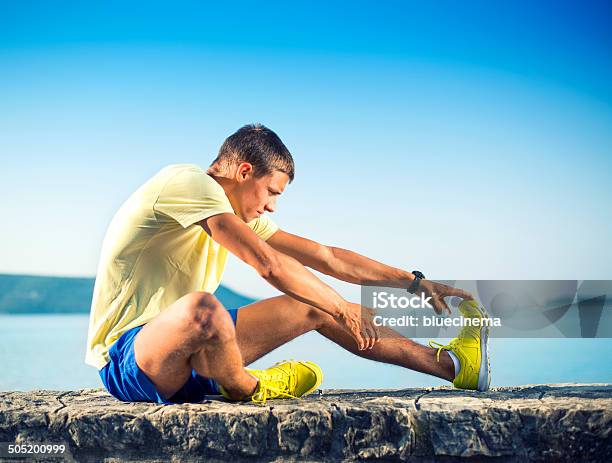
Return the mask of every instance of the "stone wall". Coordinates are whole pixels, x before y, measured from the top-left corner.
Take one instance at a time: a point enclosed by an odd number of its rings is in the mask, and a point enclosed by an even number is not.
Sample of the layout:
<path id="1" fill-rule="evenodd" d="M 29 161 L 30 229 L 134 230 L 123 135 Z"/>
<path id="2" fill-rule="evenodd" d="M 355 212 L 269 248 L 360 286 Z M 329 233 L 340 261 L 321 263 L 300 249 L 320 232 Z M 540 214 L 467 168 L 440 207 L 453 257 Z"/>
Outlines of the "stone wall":
<path id="1" fill-rule="evenodd" d="M 99 388 L 68 392 L 44 391 L 20 392 L 0 392 L 0 442 L 8 443 L 62 442 L 70 449 L 65 459 L 79 462 L 108 461 L 234 461 L 424 461 L 612 461 L 612 385 L 541 385 L 495 389 L 485 394 L 444 388 L 393 390 L 328 390 L 302 399 L 269 401 L 265 406 L 227 403 L 214 396 L 202 403 L 165 406 L 142 403 L 121 403 Z"/>

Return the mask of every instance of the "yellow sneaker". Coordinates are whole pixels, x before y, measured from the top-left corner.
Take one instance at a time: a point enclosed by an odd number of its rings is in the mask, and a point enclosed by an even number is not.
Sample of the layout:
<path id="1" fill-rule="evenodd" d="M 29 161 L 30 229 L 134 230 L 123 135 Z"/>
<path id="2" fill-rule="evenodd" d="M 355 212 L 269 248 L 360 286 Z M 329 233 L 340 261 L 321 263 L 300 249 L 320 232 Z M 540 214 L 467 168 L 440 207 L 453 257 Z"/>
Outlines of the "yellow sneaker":
<path id="1" fill-rule="evenodd" d="M 438 361 L 441 350 L 452 351 L 458 359 L 460 364 L 460 370 L 453 381 L 453 385 L 458 388 L 485 391 L 490 388 L 490 369 L 488 345 L 489 326 L 465 326 L 460 332 L 457 338 L 452 339 L 448 345 L 443 345 L 434 341 L 429 342 L 430 347 L 438 349 L 437 354 Z M 464 300 L 459 306 L 459 310 L 465 318 L 489 318 L 488 312 L 475 300 Z"/>
<path id="2" fill-rule="evenodd" d="M 278 362 L 270 368 L 264 370 L 244 369 L 259 380 L 256 388 L 251 397 L 246 399 L 258 403 L 265 404 L 266 400 L 280 398 L 299 398 L 312 392 L 318 388 L 321 384 L 323 379 L 323 374 L 321 368 L 313 362 L 290 360 Z M 219 388 L 223 396 L 231 400 L 229 396 L 221 386 Z"/>

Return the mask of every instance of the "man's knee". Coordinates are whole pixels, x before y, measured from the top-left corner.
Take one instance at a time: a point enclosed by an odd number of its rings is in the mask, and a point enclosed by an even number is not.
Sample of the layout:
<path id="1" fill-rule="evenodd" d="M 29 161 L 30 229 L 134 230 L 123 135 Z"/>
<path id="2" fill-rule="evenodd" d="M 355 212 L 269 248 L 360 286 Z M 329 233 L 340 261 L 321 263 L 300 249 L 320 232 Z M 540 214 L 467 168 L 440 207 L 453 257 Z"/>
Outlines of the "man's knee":
<path id="1" fill-rule="evenodd" d="M 308 320 L 312 330 L 317 330 L 322 328 L 328 325 L 333 322 L 333 317 L 325 312 L 315 307 L 305 304 L 305 315 L 307 320 Z"/>
<path id="2" fill-rule="evenodd" d="M 206 339 L 215 338 L 220 338 L 225 339 L 235 336 L 233 324 L 230 316 L 221 303 L 213 294 L 205 292 L 192 292 L 183 297 L 181 303 L 181 318 L 191 332 L 198 337 Z"/>
<path id="3" fill-rule="evenodd" d="M 308 330 L 317 330 L 326 326 L 334 322 L 333 317 L 322 310 L 303 302 L 297 300 L 289 296 L 282 296 L 286 299 L 282 303 L 283 307 L 302 318 L 308 327 Z"/>

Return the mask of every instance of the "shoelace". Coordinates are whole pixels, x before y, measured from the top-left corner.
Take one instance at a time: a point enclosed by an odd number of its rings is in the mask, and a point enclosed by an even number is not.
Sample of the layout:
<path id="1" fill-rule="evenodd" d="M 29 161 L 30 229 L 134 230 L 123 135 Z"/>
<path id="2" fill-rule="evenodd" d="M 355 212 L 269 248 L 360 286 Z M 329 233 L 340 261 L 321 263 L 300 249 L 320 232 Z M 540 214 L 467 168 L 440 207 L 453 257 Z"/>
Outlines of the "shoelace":
<path id="1" fill-rule="evenodd" d="M 442 350 L 451 350 L 455 347 L 457 339 L 453 339 L 448 345 L 444 345 L 433 340 L 429 340 L 429 346 L 432 348 L 437 348 L 436 358 L 439 363 L 439 360 L 440 354 Z"/>
<path id="2" fill-rule="evenodd" d="M 278 397 L 293 398 L 299 398 L 290 394 L 283 390 L 278 389 L 268 385 L 260 383 L 259 387 L 258 392 L 254 394 L 251 398 L 252 402 L 260 404 L 265 404 L 267 399 L 280 398 Z"/>
<path id="3" fill-rule="evenodd" d="M 272 366 L 269 370 L 275 370 L 275 373 L 260 371 L 258 375 L 259 380 L 258 391 L 250 398 L 254 403 L 265 404 L 267 399 L 280 398 L 278 397 L 291 398 L 300 398 L 288 392 L 297 382 L 297 374 L 295 368 L 291 368 L 289 373 L 279 368 L 274 368 L 288 361 L 279 361 Z M 269 383 L 276 383 L 275 385 Z"/>

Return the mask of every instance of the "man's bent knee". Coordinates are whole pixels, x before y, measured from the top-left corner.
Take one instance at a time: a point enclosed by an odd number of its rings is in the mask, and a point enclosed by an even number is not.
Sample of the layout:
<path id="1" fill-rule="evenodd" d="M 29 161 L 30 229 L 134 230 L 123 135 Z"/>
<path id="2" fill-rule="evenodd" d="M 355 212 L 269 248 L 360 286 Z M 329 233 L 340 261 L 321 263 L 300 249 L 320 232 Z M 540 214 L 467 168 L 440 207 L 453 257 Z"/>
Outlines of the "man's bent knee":
<path id="1" fill-rule="evenodd" d="M 235 336 L 234 329 L 231 317 L 220 302 L 213 294 L 204 292 L 192 292 L 182 298 L 180 310 L 182 320 L 185 324 L 188 330 L 201 339 L 222 338 L 230 338 Z"/>

